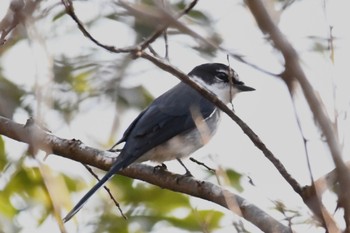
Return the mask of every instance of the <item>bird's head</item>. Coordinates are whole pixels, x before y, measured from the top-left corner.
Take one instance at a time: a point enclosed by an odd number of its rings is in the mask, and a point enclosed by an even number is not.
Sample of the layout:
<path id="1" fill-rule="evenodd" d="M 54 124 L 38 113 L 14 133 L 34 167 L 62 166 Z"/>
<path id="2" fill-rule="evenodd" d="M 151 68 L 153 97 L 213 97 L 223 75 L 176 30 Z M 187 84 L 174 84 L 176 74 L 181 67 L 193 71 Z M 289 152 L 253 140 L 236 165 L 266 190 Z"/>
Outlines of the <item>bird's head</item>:
<path id="1" fill-rule="evenodd" d="M 238 74 L 231 68 L 226 65 L 219 63 L 208 63 L 197 66 L 188 75 L 195 81 L 206 88 L 210 91 L 214 93 L 220 99 L 225 103 L 229 103 L 236 94 L 241 92 L 250 91 L 254 91 L 255 89 L 251 87 L 245 85 L 239 78 Z"/>

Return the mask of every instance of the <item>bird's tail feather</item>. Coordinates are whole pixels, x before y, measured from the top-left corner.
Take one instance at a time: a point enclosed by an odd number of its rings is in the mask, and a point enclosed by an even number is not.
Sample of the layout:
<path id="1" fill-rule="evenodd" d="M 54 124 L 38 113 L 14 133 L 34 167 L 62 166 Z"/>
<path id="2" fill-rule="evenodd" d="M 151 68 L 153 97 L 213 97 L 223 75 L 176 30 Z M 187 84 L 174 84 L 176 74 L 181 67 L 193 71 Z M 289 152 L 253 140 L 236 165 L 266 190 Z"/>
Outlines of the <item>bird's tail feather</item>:
<path id="1" fill-rule="evenodd" d="M 70 220 L 83 206 L 92 195 L 101 187 L 117 172 L 129 164 L 125 165 L 125 161 L 119 161 L 121 162 L 116 162 L 100 181 L 88 191 L 85 195 L 63 219 L 64 222 L 66 222 Z"/>

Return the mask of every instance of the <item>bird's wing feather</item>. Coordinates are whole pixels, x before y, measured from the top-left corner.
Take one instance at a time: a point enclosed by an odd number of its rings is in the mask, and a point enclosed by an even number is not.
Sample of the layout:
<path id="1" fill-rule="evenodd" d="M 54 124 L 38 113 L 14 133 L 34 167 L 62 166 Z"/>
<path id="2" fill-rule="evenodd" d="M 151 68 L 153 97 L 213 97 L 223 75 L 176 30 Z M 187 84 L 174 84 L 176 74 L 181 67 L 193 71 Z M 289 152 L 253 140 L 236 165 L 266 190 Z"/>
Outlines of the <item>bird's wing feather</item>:
<path id="1" fill-rule="evenodd" d="M 191 109 L 193 107 L 197 108 L 205 119 L 215 110 L 215 106 L 186 84 L 180 83 L 158 98 L 142 113 L 142 116 L 137 118 L 132 124 L 132 128 L 128 128 L 127 133 L 125 136 L 126 143 L 123 149 L 124 153 L 121 152 L 120 159 L 125 159 L 124 156 L 131 156 L 137 158 L 151 149 L 165 142 L 171 138 L 181 133 L 186 132 L 194 128 L 195 124 L 192 118 Z M 125 164 L 127 167 L 129 164 Z"/>
<path id="2" fill-rule="evenodd" d="M 135 126 L 138 121 L 143 115 L 146 111 L 148 109 L 146 109 L 142 111 L 134 120 L 128 127 L 123 134 L 122 138 L 116 143 L 114 144 L 117 145 L 121 143 L 126 141 L 128 137 L 132 130 Z"/>

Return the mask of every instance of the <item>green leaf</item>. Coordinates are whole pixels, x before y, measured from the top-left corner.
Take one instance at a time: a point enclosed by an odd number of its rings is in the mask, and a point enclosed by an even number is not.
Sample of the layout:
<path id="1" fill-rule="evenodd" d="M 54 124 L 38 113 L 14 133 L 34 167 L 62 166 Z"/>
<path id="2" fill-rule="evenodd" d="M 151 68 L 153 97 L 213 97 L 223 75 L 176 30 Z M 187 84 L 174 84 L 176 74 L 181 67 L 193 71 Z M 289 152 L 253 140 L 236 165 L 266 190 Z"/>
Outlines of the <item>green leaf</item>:
<path id="1" fill-rule="evenodd" d="M 68 82 L 66 83 L 71 83 L 72 78 L 72 74 L 73 68 L 71 64 L 69 62 L 67 58 L 63 57 L 59 60 L 56 60 L 54 64 L 53 70 L 54 74 L 54 81 L 57 83 L 63 83 Z"/>
<path id="2" fill-rule="evenodd" d="M 104 17 L 111 20 L 120 21 L 121 20 L 119 15 L 115 13 L 110 13 L 112 14 L 105 15 Z"/>
<path id="3" fill-rule="evenodd" d="M 208 17 L 207 16 L 206 14 L 201 11 L 194 9 L 191 10 L 191 11 L 187 13 L 187 17 L 188 16 L 195 20 L 200 21 L 202 21 L 199 23 L 207 24 L 211 24 L 212 20 Z M 184 10 L 187 5 L 185 1 L 182 1 L 178 3 L 177 2 L 176 7 L 179 11 Z"/>
<path id="4" fill-rule="evenodd" d="M 217 48 L 212 47 L 205 43 L 200 44 L 202 45 L 196 46 L 191 47 L 196 50 L 203 56 L 207 56 L 208 58 L 216 56 Z M 222 39 L 220 35 L 215 32 L 212 32 L 206 39 L 214 44 L 219 45 L 221 44 L 223 40 Z"/>
<path id="5" fill-rule="evenodd" d="M 312 51 L 319 52 L 321 53 L 329 50 L 329 48 L 328 44 L 316 41 L 315 41 L 312 48 Z"/>
<path id="6" fill-rule="evenodd" d="M 112 214 L 109 212 L 105 212 L 105 210 L 101 216 L 99 216 L 98 221 L 94 222 L 94 224 L 96 227 L 93 232 L 113 232 L 124 233 L 128 233 L 130 232 L 128 228 L 128 227 L 133 221 L 133 217 L 129 218 L 126 220 L 116 214 L 116 210 Z"/>
<path id="7" fill-rule="evenodd" d="M 144 109 L 145 108 L 152 102 L 154 98 L 153 97 L 147 89 L 143 86 L 135 86 L 137 87 L 126 88 L 120 87 L 118 90 L 117 95 L 117 99 L 120 104 L 123 104 L 127 106 L 131 106 L 136 107 L 140 109 Z"/>
<path id="8" fill-rule="evenodd" d="M 44 212 L 51 212 L 51 204 L 47 195 L 39 169 L 35 167 L 30 167 L 30 168 L 22 166 L 24 159 L 20 159 L 16 166 L 16 170 L 11 178 L 5 186 L 1 191 L 0 200 L 0 212 L 10 218 L 14 217 L 21 211 L 31 207 L 34 202 L 37 207 L 38 203 L 44 206 Z M 16 197 L 16 200 L 21 200 L 13 203 L 11 202 L 15 199 L 12 197 Z"/>
<path id="9" fill-rule="evenodd" d="M 242 190 L 243 192 L 243 189 L 240 183 L 240 179 L 242 175 L 239 173 L 231 169 L 227 169 L 226 172 L 226 174 L 229 180 L 231 185 L 236 189 L 241 192 Z"/>
<path id="10" fill-rule="evenodd" d="M 207 17 L 203 12 L 196 10 L 192 10 L 187 14 L 194 19 L 201 21 L 203 22 L 201 23 L 209 23 L 211 22 L 210 18 Z"/>
<path id="11" fill-rule="evenodd" d="M 53 20 L 53 22 L 59 19 L 67 13 L 65 12 L 67 11 L 63 10 L 59 12 L 53 17 L 52 22 Z"/>
<path id="12" fill-rule="evenodd" d="M 84 186 L 86 189 L 86 185 L 81 185 L 82 182 L 77 181 L 77 179 L 74 179 L 69 176 L 65 175 L 66 174 L 61 174 L 61 176 L 62 176 L 66 186 L 69 191 L 74 192 L 78 191 L 82 189 Z"/>
<path id="13" fill-rule="evenodd" d="M 176 209 L 165 214 L 158 213 L 154 208 L 141 208 L 144 202 L 139 202 L 137 206 L 133 207 L 128 215 L 128 219 L 126 220 L 113 212 L 103 211 L 103 214 L 98 219 L 99 222 L 95 224 L 98 228 L 94 232 L 130 232 L 128 226 L 137 224 L 140 227 L 136 230 L 131 232 L 151 232 L 156 224 L 162 222 L 166 225 L 170 225 L 177 228 L 190 232 L 200 231 L 205 232 L 211 231 L 218 228 L 221 220 L 224 215 L 222 212 L 211 210 L 195 210 L 188 208 L 189 212 L 185 217 L 174 217 L 173 213 Z M 169 205 L 173 199 L 168 199 Z M 159 202 L 158 208 L 161 204 Z"/>
<path id="14" fill-rule="evenodd" d="M 204 226 L 206 230 L 211 230 L 217 228 L 222 217 L 223 213 L 211 210 L 193 210 L 191 206 L 189 196 L 164 189 L 128 178 L 120 176 L 116 176 L 113 180 L 113 186 L 116 185 L 116 187 L 110 187 L 112 192 L 120 203 L 123 210 L 129 210 L 127 222 L 116 213 L 117 208 L 109 204 L 104 208 L 103 215 L 99 217 L 100 222 L 96 224 L 98 232 L 129 232 L 127 227 L 135 223 L 141 227 L 137 232 L 150 232 L 155 224 L 163 221 L 176 227 L 189 231 L 202 231 Z M 183 211 L 188 211 L 188 215 L 183 218 L 173 217 L 173 213 L 178 210 Z"/>
<path id="15" fill-rule="evenodd" d="M 91 69 L 90 71 L 86 71 L 82 72 L 74 77 L 72 85 L 73 85 L 73 89 L 79 94 L 85 93 L 86 92 L 90 92 L 91 90 L 91 88 L 89 84 L 88 79 L 91 75 Z"/>
<path id="16" fill-rule="evenodd" d="M 25 92 L 16 85 L 16 84 L 5 78 L 0 76 L 0 115 L 8 118 L 12 118 L 14 112 L 19 105 L 20 107 L 20 100 L 24 93 Z"/>
<path id="17" fill-rule="evenodd" d="M 219 225 L 220 221 L 224 214 L 221 212 L 213 210 L 192 210 L 188 216 L 184 218 L 176 218 L 172 217 L 166 218 L 164 219 L 172 223 L 172 225 L 176 226 L 177 227 L 182 228 L 188 231 L 201 231 L 206 232 L 210 231 L 219 227 Z"/>
<path id="18" fill-rule="evenodd" d="M 169 213 L 169 212 L 181 207 L 190 207 L 189 197 L 186 195 L 179 193 L 163 189 L 154 186 L 150 186 L 147 188 L 142 189 L 142 193 L 141 200 L 146 206 L 146 208 L 152 209 L 152 210 L 157 212 L 161 215 L 163 215 Z"/>
<path id="19" fill-rule="evenodd" d="M 157 213 L 164 214 L 176 208 L 186 206 L 190 207 L 190 204 L 188 196 L 175 192 L 159 188 L 159 187 L 151 185 L 128 178 L 121 176 L 115 176 L 113 179 L 113 185 L 116 186 L 112 189 L 117 189 L 115 193 L 116 193 L 119 200 L 122 200 L 125 204 L 138 205 L 140 203 L 147 208 L 157 212 Z M 170 203 L 169 200 L 173 200 Z M 139 194 L 142 193 L 142 195 Z"/>
<path id="20" fill-rule="evenodd" d="M 7 193 L 2 192 L 0 196 L 0 213 L 5 216 L 11 219 L 17 215 L 18 211 L 11 203 L 10 199 L 10 195 Z"/>

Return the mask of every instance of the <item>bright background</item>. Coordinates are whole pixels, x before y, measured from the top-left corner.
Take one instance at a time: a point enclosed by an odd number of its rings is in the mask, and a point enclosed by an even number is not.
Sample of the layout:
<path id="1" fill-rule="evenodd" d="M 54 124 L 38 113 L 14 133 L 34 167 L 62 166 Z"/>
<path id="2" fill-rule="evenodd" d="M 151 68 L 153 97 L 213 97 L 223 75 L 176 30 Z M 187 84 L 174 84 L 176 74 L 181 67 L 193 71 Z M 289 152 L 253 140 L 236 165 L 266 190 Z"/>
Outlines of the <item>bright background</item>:
<path id="1" fill-rule="evenodd" d="M 95 49 L 92 59 L 108 71 L 110 65 L 126 58 L 124 54 L 112 54 L 94 46 L 87 38 L 83 37 L 73 21 L 67 16 L 52 21 L 53 11 L 50 17 L 46 17 L 27 27 L 31 41 L 23 40 L 2 55 L 0 61 L 2 73 L 5 77 L 26 90 L 35 90 L 44 97 L 40 100 L 37 94 L 24 100 L 34 109 L 34 115 L 59 137 L 80 139 L 87 145 L 103 149 L 107 149 L 113 139 L 118 139 L 131 121 L 136 117 L 140 110 L 135 108 L 124 109 L 123 114 L 119 115 L 112 101 L 104 97 L 83 101 L 78 107 L 78 113 L 67 123 L 60 115 L 50 109 L 50 96 L 54 94 L 52 69 L 55 59 L 64 57 L 69 59 L 88 54 Z M 350 47 L 349 9 L 350 2 L 345 0 L 329 1 L 310 0 L 308 1 L 296 1 L 281 14 L 277 12 L 282 3 L 270 1 L 269 7 L 280 28 L 299 53 L 302 65 L 308 78 L 323 101 L 331 118 L 338 120 L 339 138 L 342 143 L 344 159 L 348 161 L 349 151 L 349 122 L 347 115 L 349 108 L 349 80 L 348 76 Z M 311 184 L 302 137 L 297 125 L 292 101 L 288 90 L 282 81 L 254 69 L 231 58 L 230 63 L 247 85 L 254 87 L 256 91 L 239 95 L 234 101 L 235 111 L 259 136 L 264 143 L 285 166 L 295 179 L 304 185 Z M 279 219 L 284 217 L 272 209 L 275 201 L 281 201 L 291 209 L 297 211 L 301 214 L 299 221 L 305 224 L 295 224 L 295 229 L 301 232 L 323 232 L 305 223 L 310 213 L 301 200 L 286 183 L 272 165 L 231 120 L 224 116 L 221 126 L 213 140 L 204 148 L 196 152 L 193 157 L 213 167 L 221 166 L 232 169 L 242 174 L 240 181 L 243 191 L 239 194 Z M 235 53 L 243 55 L 246 60 L 276 74 L 283 71 L 283 60 L 280 54 L 273 49 L 266 38 L 257 27 L 254 19 L 241 1 L 219 1 L 201 0 L 195 8 L 205 14 L 213 23 L 211 27 L 223 39 L 222 46 Z M 313 176 L 317 179 L 333 169 L 334 165 L 301 93 L 297 87 L 296 96 L 297 113 L 301 120 L 303 133 L 307 141 Z M 134 87 L 141 85 L 155 97 L 166 91 L 178 82 L 176 78 L 162 71 L 146 60 L 136 59 L 128 68 L 122 81 L 123 87 Z M 198 44 L 188 36 L 179 35 L 169 38 L 170 63 L 188 73 L 196 65 L 208 62 L 218 62 L 227 63 L 226 54 L 217 51 L 213 56 L 204 56 L 190 47 Z M 89 27 L 89 31 L 101 42 L 119 47 L 132 45 L 135 38 L 134 32 L 124 24 L 104 18 L 97 21 Z M 55 156 L 51 156 L 43 162 L 51 169 L 61 171 L 82 181 L 94 182 L 92 178 L 80 164 Z M 107 1 L 99 1 L 75 2 L 76 13 L 83 22 L 87 22 L 113 10 Z M 52 219 L 47 220 L 39 229 L 30 217 L 31 211 L 19 217 L 18 221 L 23 227 L 22 232 L 59 232 Z M 6 154 L 15 161 L 27 149 L 26 145 L 3 138 L 6 143 Z M 226 212 L 221 229 L 214 232 L 224 232 L 232 227 L 231 222 L 240 218 Z M 100 201 L 95 198 L 78 215 L 78 218 L 89 219 L 95 216 L 79 217 L 91 213 L 92 206 L 98 206 Z M 203 169 L 188 161 L 184 161 L 197 178 L 206 177 Z M 332 213 L 337 206 L 332 192 L 325 195 L 325 203 Z M 18 109 L 13 116 L 15 121 L 24 123 L 29 116 L 25 111 Z M 192 199 L 193 208 L 216 208 L 206 202 Z M 188 25 L 194 30 L 204 35 L 211 33 L 209 27 L 194 25 Z M 91 232 L 85 229 L 76 228 L 77 223 L 71 222 L 66 224 L 68 232 Z M 160 54 L 164 54 L 164 41 L 160 38 L 153 46 Z M 9 0 L 1 0 L 0 5 L 0 18 L 5 14 Z M 330 27 L 332 27 L 334 50 L 334 60 L 329 49 Z M 166 164 L 171 171 L 182 173 L 182 169 L 175 163 L 170 162 Z M 110 130 L 116 117 L 120 117 L 120 122 L 117 132 Z M 92 78 L 97 81 L 111 74 L 100 72 Z M 86 189 L 77 194 L 72 194 L 73 202 L 77 202 Z M 0 179 L 0 189 L 7 184 L 3 175 Z M 47 1 L 42 7 L 53 5 L 57 1 Z M 253 232 L 258 231 L 248 224 L 248 228 Z M 341 219 L 342 213 L 337 212 L 336 218 Z M 253 187 L 249 182 L 249 178 L 255 183 Z M 62 96 L 68 99 L 75 96 Z M 180 230 L 171 228 L 175 233 Z M 41 161 L 44 155 L 39 155 Z"/>

